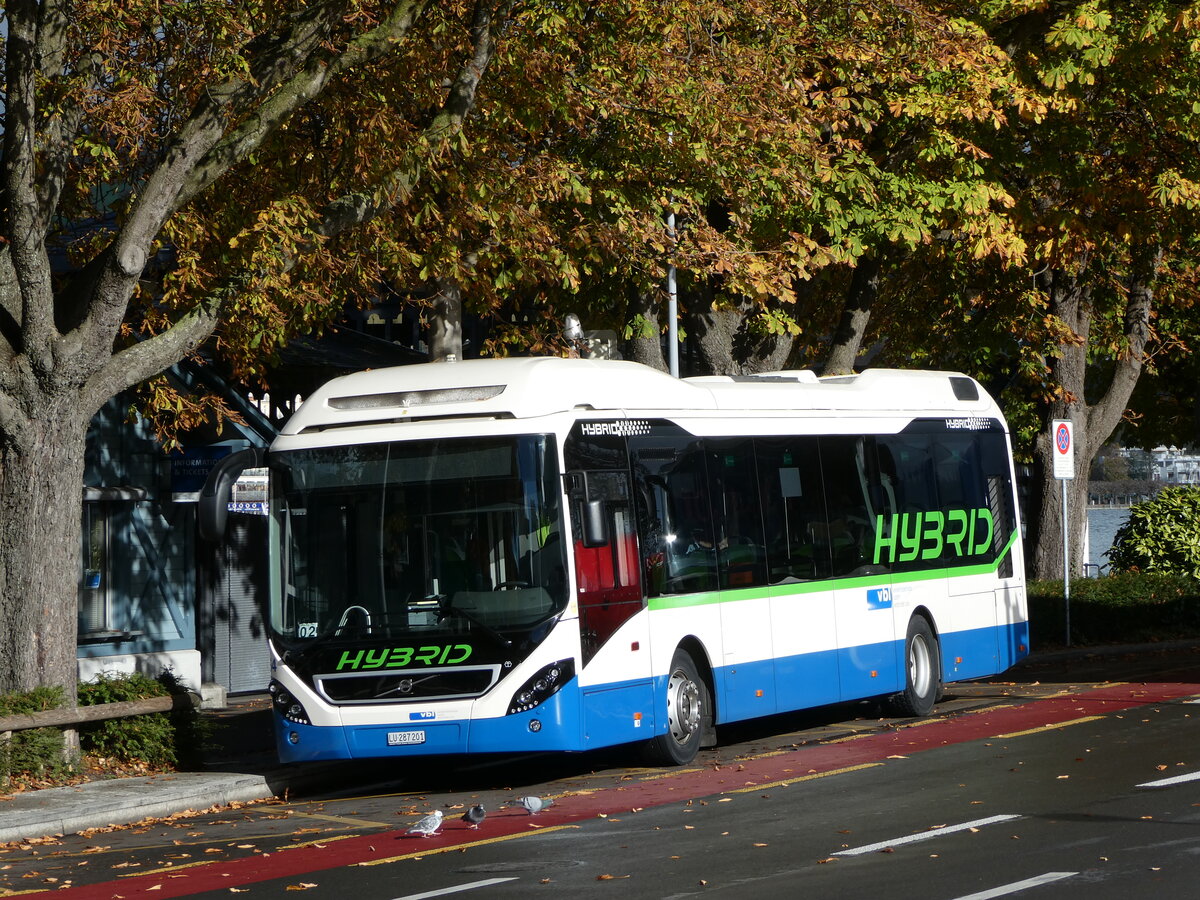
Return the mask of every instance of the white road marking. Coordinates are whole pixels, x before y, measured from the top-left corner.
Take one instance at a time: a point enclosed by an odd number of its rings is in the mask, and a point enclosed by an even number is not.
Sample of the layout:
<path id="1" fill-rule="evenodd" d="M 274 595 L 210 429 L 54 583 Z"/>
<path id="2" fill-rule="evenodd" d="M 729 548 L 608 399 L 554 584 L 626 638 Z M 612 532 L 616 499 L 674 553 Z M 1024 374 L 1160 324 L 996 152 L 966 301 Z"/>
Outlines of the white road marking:
<path id="1" fill-rule="evenodd" d="M 1140 788 L 1157 788 L 1164 787 L 1195 780 L 1200 779 L 1200 772 L 1196 772 L 1143 783 L 1136 786 Z"/>
<path id="2" fill-rule="evenodd" d="M 986 890 L 957 898 L 954 900 L 991 900 L 1019 892 L 1034 887 L 1068 878 L 1079 873 L 1073 872 L 1051 872 L 1036 877 Z"/>
<path id="3" fill-rule="evenodd" d="M 948 834 L 999 823 L 1020 818 L 1017 814 L 1004 814 L 955 825 L 931 829 L 928 831 L 904 836 L 855 848 L 834 852 L 834 856 L 849 856 L 866 854 L 905 844 L 926 840 Z"/>
<path id="4" fill-rule="evenodd" d="M 475 889 L 518 880 L 514 877 L 488 879 L 416 894 L 406 895 L 394 900 L 426 900 L 430 898 L 440 897 Z"/>

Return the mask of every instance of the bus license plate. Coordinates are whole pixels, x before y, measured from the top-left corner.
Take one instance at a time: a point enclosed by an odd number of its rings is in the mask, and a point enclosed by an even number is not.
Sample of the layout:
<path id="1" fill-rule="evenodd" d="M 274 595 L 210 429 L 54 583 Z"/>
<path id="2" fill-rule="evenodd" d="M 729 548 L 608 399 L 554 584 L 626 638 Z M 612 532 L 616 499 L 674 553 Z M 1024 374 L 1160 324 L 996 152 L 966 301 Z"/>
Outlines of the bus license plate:
<path id="1" fill-rule="evenodd" d="M 407 731 L 389 732 L 387 736 L 387 742 L 388 746 L 393 746 L 417 744 L 421 744 L 425 742 L 426 738 L 426 734 L 424 730 L 405 730 Z"/>

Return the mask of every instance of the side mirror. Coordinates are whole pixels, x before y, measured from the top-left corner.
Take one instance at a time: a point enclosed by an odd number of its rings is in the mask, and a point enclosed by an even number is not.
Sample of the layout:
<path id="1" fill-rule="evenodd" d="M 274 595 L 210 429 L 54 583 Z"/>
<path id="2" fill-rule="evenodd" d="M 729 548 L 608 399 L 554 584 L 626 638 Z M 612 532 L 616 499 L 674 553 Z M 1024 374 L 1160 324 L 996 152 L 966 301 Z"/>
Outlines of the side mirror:
<path id="1" fill-rule="evenodd" d="M 586 500 L 583 509 L 583 528 L 584 532 L 583 541 L 584 546 L 588 548 L 597 548 L 607 545 L 610 540 L 607 511 L 605 501 L 601 499 Z"/>
<path id="2" fill-rule="evenodd" d="M 244 469 L 262 467 L 266 454 L 262 448 L 251 447 L 232 453 L 222 459 L 210 472 L 200 493 L 197 512 L 198 516 L 197 522 L 199 535 L 208 541 L 219 541 L 223 539 L 226 527 L 228 508 L 233 485 Z"/>

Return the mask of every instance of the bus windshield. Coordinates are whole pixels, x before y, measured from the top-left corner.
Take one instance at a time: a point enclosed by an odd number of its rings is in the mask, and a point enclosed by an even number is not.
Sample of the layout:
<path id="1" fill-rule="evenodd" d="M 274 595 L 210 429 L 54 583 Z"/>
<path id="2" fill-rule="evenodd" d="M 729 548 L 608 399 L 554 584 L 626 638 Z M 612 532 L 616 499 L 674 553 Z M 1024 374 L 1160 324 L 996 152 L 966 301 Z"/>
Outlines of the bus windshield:
<path id="1" fill-rule="evenodd" d="M 568 597 L 561 526 L 557 454 L 553 441 L 543 434 L 508 437 L 429 440 L 353 445 L 272 453 L 271 462 L 272 585 L 268 621 L 272 636 L 285 648 L 300 648 L 323 640 L 354 641 L 428 637 L 484 632 L 508 644 L 515 633 L 526 632 L 563 611 Z"/>

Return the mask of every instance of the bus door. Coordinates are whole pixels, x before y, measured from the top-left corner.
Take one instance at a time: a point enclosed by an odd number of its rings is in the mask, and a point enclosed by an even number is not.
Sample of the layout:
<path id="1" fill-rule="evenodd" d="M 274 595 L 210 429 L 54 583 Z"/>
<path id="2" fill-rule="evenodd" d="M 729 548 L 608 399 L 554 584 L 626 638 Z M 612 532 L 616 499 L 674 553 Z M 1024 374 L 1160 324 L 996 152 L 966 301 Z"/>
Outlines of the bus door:
<path id="1" fill-rule="evenodd" d="M 962 679 L 1002 670 L 1014 661 L 1004 643 L 997 623 L 1010 621 L 1008 605 L 1010 585 L 1019 585 L 1020 567 L 1014 556 L 1016 525 L 1006 439 L 998 425 L 992 429 L 975 431 L 947 431 L 939 439 L 939 486 L 946 508 L 956 510 L 953 529 L 948 528 L 946 555 L 949 578 L 949 594 L 954 602 L 953 633 L 943 639 L 947 677 Z"/>
<path id="2" fill-rule="evenodd" d="M 761 438 L 755 441 L 766 558 L 765 584 L 768 597 L 777 707 L 781 710 L 835 703 L 841 698 L 834 596 L 828 581 L 831 573 L 831 532 L 826 510 L 821 460 L 816 437 Z"/>
<path id="3" fill-rule="evenodd" d="M 706 444 L 707 493 L 712 507 L 712 530 L 702 538 L 706 546 L 702 551 L 714 560 L 721 619 L 723 657 L 722 674 L 724 704 L 718 704 L 721 720 L 746 719 L 779 711 L 775 661 L 776 653 L 770 591 L 768 587 L 768 565 L 755 441 L 748 438 L 708 440 Z"/>
<path id="4" fill-rule="evenodd" d="M 826 520 L 822 540 L 828 542 L 836 623 L 838 666 L 842 700 L 892 693 L 903 686 L 902 670 L 898 670 L 895 653 L 896 629 L 891 575 L 892 561 L 885 547 L 881 553 L 880 538 L 886 540 L 896 504 L 893 486 L 881 480 L 876 438 L 870 436 L 838 435 L 819 438 L 820 455 L 826 493 Z"/>
<path id="5" fill-rule="evenodd" d="M 940 443 L 930 427 L 940 428 L 940 423 L 916 422 L 901 433 L 876 438 L 878 488 L 872 494 L 878 497 L 872 510 L 879 525 L 874 558 L 891 570 L 891 605 L 894 629 L 894 656 L 899 690 L 905 686 L 905 642 L 910 621 L 918 613 L 925 617 L 939 636 L 954 624 L 955 604 L 947 595 L 945 560 L 947 524 L 955 519 L 939 489 L 940 483 L 957 475 L 939 467 L 942 457 L 938 450 Z"/>
<path id="6" fill-rule="evenodd" d="M 585 746 L 604 746 L 653 737 L 655 708 L 649 623 L 641 575 L 635 517 L 623 421 L 577 423 L 565 443 L 566 474 L 565 479 L 571 522 L 574 574 L 580 636 L 580 683 L 582 695 Z"/>

